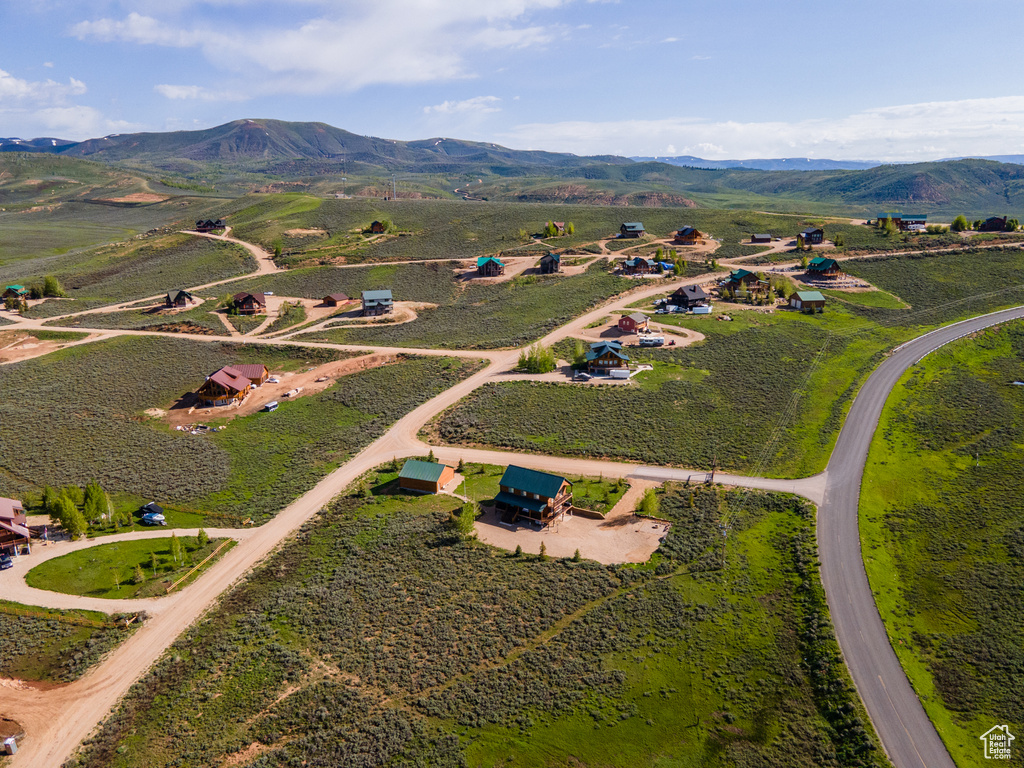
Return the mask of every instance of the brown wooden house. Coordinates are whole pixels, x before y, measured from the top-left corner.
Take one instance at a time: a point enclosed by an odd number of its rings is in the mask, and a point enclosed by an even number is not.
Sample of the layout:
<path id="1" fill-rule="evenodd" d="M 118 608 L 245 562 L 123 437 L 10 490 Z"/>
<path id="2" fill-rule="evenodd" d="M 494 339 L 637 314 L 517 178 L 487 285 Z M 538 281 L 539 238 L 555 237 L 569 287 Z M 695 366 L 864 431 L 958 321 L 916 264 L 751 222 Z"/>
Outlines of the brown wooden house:
<path id="1" fill-rule="evenodd" d="M 29 297 L 29 290 L 20 285 L 7 285 L 1 295 L 0 293 L 0 298 L 5 300 L 11 298 L 23 300 Z"/>
<path id="2" fill-rule="evenodd" d="M 642 237 L 645 233 L 644 225 L 640 222 L 627 222 L 620 225 L 620 237 L 625 238 L 637 238 Z"/>
<path id="3" fill-rule="evenodd" d="M 239 314 L 248 315 L 260 314 L 266 311 L 266 296 L 262 293 L 253 293 L 241 292 L 233 295 L 233 303 L 235 308 Z"/>
<path id="4" fill-rule="evenodd" d="M 587 369 L 592 373 L 608 374 L 610 370 L 628 368 L 630 358 L 622 352 L 622 344 L 616 341 L 602 341 L 591 344 L 586 354 Z"/>
<path id="5" fill-rule="evenodd" d="M 768 290 L 769 284 L 765 281 L 761 280 L 757 274 L 741 268 L 731 271 L 729 277 L 722 285 L 729 290 L 735 292 L 747 291 L 753 293 L 758 293 Z"/>
<path id="6" fill-rule="evenodd" d="M 425 493 L 438 493 L 454 479 L 455 473 L 453 467 L 439 463 L 410 459 L 405 462 L 399 475 L 399 485 L 401 489 Z"/>
<path id="7" fill-rule="evenodd" d="M 335 293 L 323 297 L 322 301 L 323 305 L 335 307 L 345 303 L 349 301 L 349 297 L 342 293 Z"/>
<path id="8" fill-rule="evenodd" d="M 386 229 L 385 225 L 382 221 L 376 220 L 370 224 L 369 231 L 372 234 L 381 234 L 385 233 Z"/>
<path id="9" fill-rule="evenodd" d="M 812 278 L 837 279 L 843 277 L 844 273 L 835 259 L 820 257 L 815 257 L 809 261 L 806 271 L 808 276 Z"/>
<path id="10" fill-rule="evenodd" d="M 624 260 L 622 264 L 622 269 L 623 273 L 629 275 L 648 274 L 656 272 L 659 268 L 657 263 L 653 260 L 637 256 L 633 258 Z"/>
<path id="11" fill-rule="evenodd" d="M 477 266 L 478 276 L 485 277 L 496 277 L 504 274 L 505 270 L 505 264 L 495 257 L 478 257 L 477 262 Z"/>
<path id="12" fill-rule="evenodd" d="M 565 222 L 555 221 L 552 222 L 555 229 L 557 235 L 565 235 Z"/>
<path id="13" fill-rule="evenodd" d="M 759 233 L 751 235 L 750 242 L 753 244 L 770 244 L 772 240 L 772 235 L 767 233 Z"/>
<path id="14" fill-rule="evenodd" d="M 561 258 L 559 254 L 551 253 L 547 253 L 539 260 L 539 270 L 541 274 L 551 274 L 560 272 L 561 264 Z"/>
<path id="15" fill-rule="evenodd" d="M 674 243 L 682 245 L 697 245 L 704 243 L 704 234 L 692 226 L 685 226 L 677 230 L 674 237 Z"/>
<path id="16" fill-rule="evenodd" d="M 563 477 L 510 464 L 501 478 L 498 493 L 495 498 L 495 507 L 504 524 L 512 524 L 522 518 L 545 525 L 572 510 L 572 483 Z"/>
<path id="17" fill-rule="evenodd" d="M 979 226 L 979 231 L 984 232 L 1001 232 L 1006 231 L 1007 217 L 991 217 L 982 222 Z"/>
<path id="18" fill-rule="evenodd" d="M 208 219 L 206 220 L 197 220 L 195 226 L 195 231 L 200 232 L 207 233 L 217 229 L 224 229 L 226 226 L 225 222 L 221 219 L 213 220 Z"/>
<path id="19" fill-rule="evenodd" d="M 252 390 L 253 382 L 240 368 L 249 366 L 227 366 L 210 375 L 196 392 L 196 396 L 200 403 L 200 407 L 207 407 L 231 405 L 242 401 Z"/>
<path id="20" fill-rule="evenodd" d="M 639 312 L 636 312 L 620 317 L 617 324 L 619 330 L 625 333 L 637 333 L 649 330 L 649 318 L 646 314 Z"/>
<path id="21" fill-rule="evenodd" d="M 0 496 L 0 553 L 7 554 L 13 554 L 25 547 L 30 547 L 31 534 L 27 525 L 27 518 L 21 501 Z"/>
<path id="22" fill-rule="evenodd" d="M 167 308 L 183 308 L 196 303 L 195 297 L 188 291 L 181 289 L 175 289 L 167 293 L 165 300 L 165 304 Z"/>
<path id="23" fill-rule="evenodd" d="M 672 294 L 667 298 L 667 304 L 684 308 L 688 310 L 698 306 L 706 306 L 709 301 L 709 297 L 705 291 L 698 285 L 686 285 L 680 287 Z"/>

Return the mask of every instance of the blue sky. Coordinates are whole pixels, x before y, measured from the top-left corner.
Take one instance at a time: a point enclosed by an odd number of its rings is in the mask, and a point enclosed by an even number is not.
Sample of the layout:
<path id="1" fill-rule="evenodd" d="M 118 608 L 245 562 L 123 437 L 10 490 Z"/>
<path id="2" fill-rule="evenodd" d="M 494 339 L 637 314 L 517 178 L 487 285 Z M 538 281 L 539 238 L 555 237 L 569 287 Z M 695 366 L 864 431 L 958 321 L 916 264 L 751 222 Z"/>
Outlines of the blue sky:
<path id="1" fill-rule="evenodd" d="M 1024 21 L 1024 5 L 1017 0 L 976 0 L 970 4 L 940 0 L 775 0 L 290 0 L 3 0 L 0 4 L 0 136 L 82 139 L 120 132 L 199 129 L 241 118 L 322 121 L 357 133 L 404 140 L 442 136 L 495 142 L 509 146 L 589 154 L 657 155 L 690 154 L 713 159 L 763 157 L 823 157 L 847 159 L 922 160 L 961 155 L 1024 154 L 1024 83 L 1018 79 L 1024 53 L 1006 37 Z"/>

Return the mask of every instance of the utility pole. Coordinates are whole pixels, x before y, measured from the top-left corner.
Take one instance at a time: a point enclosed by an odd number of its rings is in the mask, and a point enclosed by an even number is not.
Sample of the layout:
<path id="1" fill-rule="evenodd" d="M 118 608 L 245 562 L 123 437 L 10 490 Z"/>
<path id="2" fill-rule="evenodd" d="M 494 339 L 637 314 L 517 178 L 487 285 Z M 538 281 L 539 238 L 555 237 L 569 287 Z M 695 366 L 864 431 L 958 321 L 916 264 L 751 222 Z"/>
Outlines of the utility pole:
<path id="1" fill-rule="evenodd" d="M 396 178 L 394 173 L 392 176 L 392 200 L 395 200 L 397 196 L 396 189 Z"/>

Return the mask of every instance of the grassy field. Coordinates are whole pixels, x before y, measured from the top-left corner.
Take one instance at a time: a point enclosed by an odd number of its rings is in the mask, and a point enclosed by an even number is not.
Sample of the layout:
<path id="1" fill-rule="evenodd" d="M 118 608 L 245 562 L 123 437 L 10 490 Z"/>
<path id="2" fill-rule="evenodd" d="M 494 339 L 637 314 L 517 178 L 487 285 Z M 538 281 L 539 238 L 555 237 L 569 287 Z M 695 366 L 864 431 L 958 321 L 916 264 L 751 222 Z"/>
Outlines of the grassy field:
<path id="1" fill-rule="evenodd" d="M 179 539 L 181 546 L 181 558 L 175 561 L 170 538 L 137 540 L 98 545 L 46 561 L 32 569 L 26 576 L 26 583 L 33 587 L 62 593 L 109 599 L 164 596 L 168 586 L 185 576 L 196 566 L 216 551 L 219 557 L 226 553 L 231 545 L 218 549 L 225 539 L 214 539 L 201 546 L 196 537 L 183 537 Z M 133 579 L 137 566 L 142 570 L 143 580 L 135 584 Z M 209 567 L 218 559 L 213 557 L 202 569 Z"/>
<path id="2" fill-rule="evenodd" d="M 197 307 L 191 309 L 169 313 L 161 307 L 143 310 L 136 309 L 106 313 L 97 313 L 50 321 L 46 323 L 63 327 L 82 327 L 104 329 L 153 330 L 195 333 L 210 335 L 227 335 L 227 330 L 223 323 L 210 312 L 217 306 L 217 298 L 208 294 L 196 294 L 197 298 L 205 299 L 204 303 Z M 72 305 L 60 301 L 60 310 L 66 312 L 75 309 Z"/>
<path id="3" fill-rule="evenodd" d="M 28 316 L 40 317 L 77 311 L 107 304 L 163 294 L 170 290 L 217 281 L 254 271 L 257 265 L 248 252 L 234 244 L 176 233 L 94 249 L 87 260 L 80 260 L 71 268 L 45 274 L 56 274 L 72 302 L 47 302 L 31 309 Z M 30 273 L 18 277 L 25 285 L 40 280 L 41 274 Z"/>
<path id="4" fill-rule="evenodd" d="M 469 374 L 475 363 L 437 358 L 405 360 L 387 367 L 355 373 L 320 394 L 285 403 L 272 415 L 259 413 L 232 421 L 226 430 L 201 436 L 172 431 L 162 422 L 145 416 L 146 408 L 167 408 L 217 368 L 235 363 L 262 362 L 275 371 L 304 369 L 350 355 L 336 351 L 191 342 L 172 338 L 123 338 L 76 347 L 0 369 L 0 390 L 6 394 L 0 406 L 0 417 L 7 427 L 0 436 L 0 494 L 18 498 L 38 492 L 42 485 L 83 485 L 94 479 L 113 494 L 129 494 L 129 500 L 168 502 L 182 515 L 173 524 L 195 525 L 209 514 L 220 524 L 237 524 L 247 518 L 266 519 L 379 434 L 404 413 Z M 45 439 L 39 439 L 42 413 L 45 417 Z M 52 446 L 61 444 L 59 459 Z"/>
<path id="5" fill-rule="evenodd" d="M 140 626 L 141 621 L 125 626 L 125 616 L 114 616 L 92 611 L 62 611 L 26 606 L 0 599 L 0 677 L 46 682 L 71 682 L 79 677 L 106 653 L 115 647 Z"/>
<path id="6" fill-rule="evenodd" d="M 251 203 L 230 217 L 236 236 L 259 243 L 269 250 L 280 243 L 284 252 L 283 262 L 313 262 L 344 257 L 348 262 L 467 258 L 517 248 L 527 242 L 517 236 L 520 230 L 537 233 L 548 220 L 573 221 L 576 233 L 548 241 L 557 249 L 575 247 L 617 233 L 621 222 L 641 220 L 652 235 L 664 238 L 686 224 L 735 244 L 757 231 L 790 236 L 811 224 L 821 224 L 825 219 L 724 210 L 587 205 L 559 205 L 512 203 L 472 203 L 436 200 L 324 200 L 302 195 L 253 196 L 236 204 Z M 376 219 L 391 219 L 399 230 L 410 234 L 369 244 L 353 233 Z M 287 230 L 319 230 L 318 236 L 288 236 Z M 835 227 L 848 227 L 847 219 L 834 221 Z"/>
<path id="7" fill-rule="evenodd" d="M 861 500 L 861 530 L 869 579 L 895 649 L 958 766 L 977 765 L 983 760 L 978 737 L 996 723 L 1021 723 L 1024 717 L 1020 688 L 1024 651 L 1024 622 L 1019 611 L 1006 607 L 1020 603 L 1024 581 L 1024 508 L 1019 491 L 1024 468 L 1019 447 L 1024 443 L 1024 405 L 1014 381 L 1024 380 L 1024 328 L 1019 322 L 983 332 L 931 354 L 904 376 L 888 400 L 868 457 Z"/>
<path id="8" fill-rule="evenodd" d="M 321 340 L 339 343 L 466 349 L 481 349 L 523 346 L 581 314 L 600 302 L 632 287 L 631 281 L 609 274 L 605 262 L 599 262 L 579 276 L 520 276 L 504 283 L 468 286 L 435 309 L 420 310 L 416 322 L 395 325 L 381 324 L 366 328 L 332 329 L 299 335 L 299 339 L 313 341 Z"/>
<path id="9" fill-rule="evenodd" d="M 777 476 L 802 476 L 823 470 L 855 391 L 887 350 L 937 324 L 1007 305 L 1024 297 L 1020 288 L 992 291 L 993 286 L 1013 286 L 1018 278 L 1019 254 L 1015 251 L 978 251 L 925 257 L 921 255 L 847 263 L 849 271 L 886 290 L 882 293 L 852 293 L 829 305 L 824 314 L 810 316 L 782 309 L 769 316 L 755 310 L 730 311 L 732 322 L 682 315 L 663 315 L 658 322 L 701 331 L 707 340 L 681 349 L 625 349 L 634 362 L 651 362 L 656 370 L 636 377 L 639 386 L 604 388 L 523 382 L 487 384 L 441 416 L 436 430 L 444 442 L 466 442 L 563 455 L 607 456 L 654 464 L 673 464 L 708 469 L 716 458 L 724 469 Z M 571 355 L 571 343 L 563 343 L 557 351 L 565 359 Z"/>
<path id="10" fill-rule="evenodd" d="M 218 764 L 255 744 L 253 765 L 360 766 L 384 765 L 821 766 L 883 765 L 839 660 L 814 567 L 813 510 L 793 498 L 762 494 L 674 488 L 661 497 L 662 514 L 675 522 L 662 548 L 647 566 L 610 566 L 509 554 L 459 537 L 448 522 L 453 499 L 383 494 L 339 499 L 255 574 L 228 594 L 208 620 L 190 630 L 131 692 L 86 748 L 78 766 L 201 766 Z M 718 525 L 725 514 L 734 524 L 723 569 Z M 392 473 L 369 478 L 380 488 Z"/>

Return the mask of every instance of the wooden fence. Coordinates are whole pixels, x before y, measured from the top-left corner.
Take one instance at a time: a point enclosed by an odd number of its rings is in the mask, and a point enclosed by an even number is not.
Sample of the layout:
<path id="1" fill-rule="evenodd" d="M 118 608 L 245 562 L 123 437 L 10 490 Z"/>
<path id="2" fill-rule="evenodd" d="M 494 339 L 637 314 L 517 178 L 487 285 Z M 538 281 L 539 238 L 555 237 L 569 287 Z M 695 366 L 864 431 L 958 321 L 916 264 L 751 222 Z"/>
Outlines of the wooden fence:
<path id="1" fill-rule="evenodd" d="M 224 548 L 235 542 L 233 539 L 227 539 L 217 546 L 214 551 L 191 569 L 183 576 L 166 588 L 166 594 L 170 594 L 175 589 L 198 572 L 198 571 L 212 559 Z"/>

